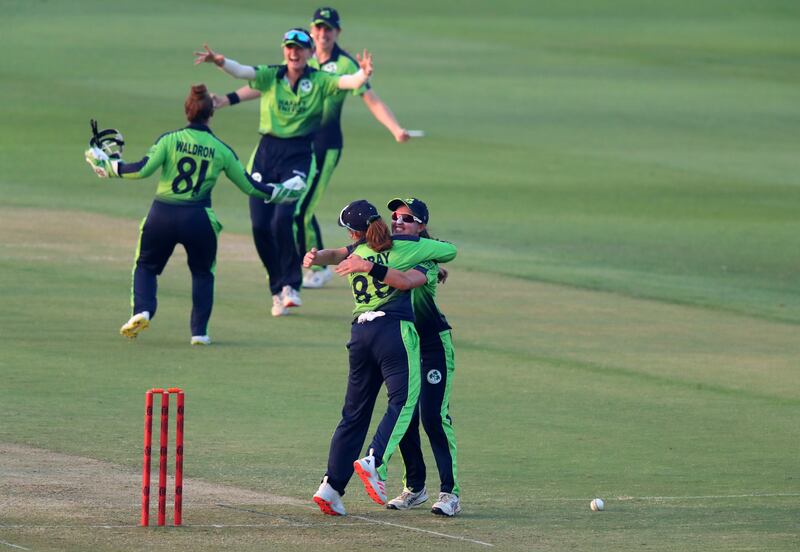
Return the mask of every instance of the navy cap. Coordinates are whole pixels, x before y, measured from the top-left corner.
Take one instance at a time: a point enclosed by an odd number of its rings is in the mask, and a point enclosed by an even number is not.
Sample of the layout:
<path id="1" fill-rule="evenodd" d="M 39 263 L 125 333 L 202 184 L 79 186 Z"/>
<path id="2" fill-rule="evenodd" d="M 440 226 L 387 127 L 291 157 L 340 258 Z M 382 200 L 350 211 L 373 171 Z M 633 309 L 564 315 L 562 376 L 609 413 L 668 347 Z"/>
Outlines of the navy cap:
<path id="1" fill-rule="evenodd" d="M 330 7 L 323 7 L 317 9 L 314 13 L 312 20 L 313 25 L 323 24 L 336 29 L 340 29 L 340 21 L 338 11 Z"/>
<path id="2" fill-rule="evenodd" d="M 295 45 L 308 49 L 313 49 L 314 47 L 313 41 L 308 31 L 301 28 L 292 28 L 283 35 L 282 46 Z"/>
<path id="3" fill-rule="evenodd" d="M 366 200 L 357 200 L 352 202 L 343 208 L 340 214 L 338 222 L 339 226 L 345 227 L 351 230 L 365 232 L 371 222 L 381 217 L 380 216 L 375 206 L 370 203 Z"/>
<path id="4" fill-rule="evenodd" d="M 404 204 L 407 207 L 415 217 L 422 221 L 423 224 L 427 224 L 429 220 L 429 212 L 425 203 L 419 199 L 413 198 L 404 199 L 396 198 L 390 201 L 387 205 L 388 209 L 394 211 Z"/>

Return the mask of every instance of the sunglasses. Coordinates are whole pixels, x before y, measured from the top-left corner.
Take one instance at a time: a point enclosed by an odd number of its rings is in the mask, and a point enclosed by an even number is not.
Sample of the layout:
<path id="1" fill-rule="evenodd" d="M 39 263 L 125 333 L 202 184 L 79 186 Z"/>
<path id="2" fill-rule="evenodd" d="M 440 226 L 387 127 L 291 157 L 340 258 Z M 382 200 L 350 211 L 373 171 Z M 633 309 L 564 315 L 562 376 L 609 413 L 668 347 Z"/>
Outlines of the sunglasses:
<path id="1" fill-rule="evenodd" d="M 392 214 L 392 220 L 396 222 L 401 221 L 408 224 L 415 222 L 418 224 L 423 224 L 423 221 L 411 214 L 401 214 L 394 212 Z"/>
<path id="2" fill-rule="evenodd" d="M 302 31 L 296 30 L 290 30 L 284 34 L 283 39 L 284 42 L 291 41 L 295 41 L 303 43 L 311 43 L 311 39 L 308 34 Z"/>

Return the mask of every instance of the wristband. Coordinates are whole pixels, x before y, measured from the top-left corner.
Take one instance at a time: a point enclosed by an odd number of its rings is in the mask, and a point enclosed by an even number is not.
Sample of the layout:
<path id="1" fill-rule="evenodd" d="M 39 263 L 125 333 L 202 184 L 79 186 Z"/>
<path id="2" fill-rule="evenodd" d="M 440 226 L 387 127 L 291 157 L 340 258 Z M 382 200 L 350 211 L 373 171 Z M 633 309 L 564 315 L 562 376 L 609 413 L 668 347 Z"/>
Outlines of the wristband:
<path id="1" fill-rule="evenodd" d="M 384 265 L 373 263 L 373 267 L 369 270 L 368 274 L 373 277 L 380 281 L 384 280 L 388 272 L 388 267 Z"/>
<path id="2" fill-rule="evenodd" d="M 231 92 L 226 95 L 227 98 L 229 102 L 229 105 L 234 105 L 240 102 L 241 100 L 237 92 Z"/>

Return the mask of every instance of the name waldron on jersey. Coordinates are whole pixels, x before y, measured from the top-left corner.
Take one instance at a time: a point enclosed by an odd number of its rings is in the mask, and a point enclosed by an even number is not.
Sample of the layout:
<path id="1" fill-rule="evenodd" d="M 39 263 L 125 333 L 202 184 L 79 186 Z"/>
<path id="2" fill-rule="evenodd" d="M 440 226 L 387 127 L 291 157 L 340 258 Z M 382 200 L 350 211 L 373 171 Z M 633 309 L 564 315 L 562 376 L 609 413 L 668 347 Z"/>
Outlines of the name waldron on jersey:
<path id="1" fill-rule="evenodd" d="M 215 149 L 197 144 L 187 143 L 180 141 L 176 141 L 176 151 L 205 158 L 213 158 L 215 153 Z"/>

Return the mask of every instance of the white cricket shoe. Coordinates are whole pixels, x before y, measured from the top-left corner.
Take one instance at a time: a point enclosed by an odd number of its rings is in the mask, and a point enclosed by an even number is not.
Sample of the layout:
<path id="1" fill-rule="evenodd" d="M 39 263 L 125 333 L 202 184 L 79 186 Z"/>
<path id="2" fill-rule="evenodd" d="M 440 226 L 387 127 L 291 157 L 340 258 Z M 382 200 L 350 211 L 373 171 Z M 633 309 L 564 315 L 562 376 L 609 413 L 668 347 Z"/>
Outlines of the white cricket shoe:
<path id="1" fill-rule="evenodd" d="M 313 495 L 313 499 L 323 513 L 332 516 L 344 516 L 346 513 L 340 494 L 328 483 L 328 476 L 325 476 L 317 492 Z"/>
<path id="2" fill-rule="evenodd" d="M 327 266 L 324 269 L 319 271 L 309 270 L 305 273 L 302 284 L 303 288 L 314 289 L 318 289 L 322 287 L 333 278 L 333 273 Z"/>
<path id="3" fill-rule="evenodd" d="M 132 316 L 120 329 L 120 334 L 131 339 L 135 339 L 140 332 L 148 328 L 150 324 L 150 313 L 147 311 L 143 311 Z"/>
<path id="4" fill-rule="evenodd" d="M 425 487 L 417 493 L 405 487 L 399 496 L 389 501 L 386 505 L 387 509 L 402 510 L 407 510 L 420 505 L 428 500 L 428 496 Z"/>
<path id="5" fill-rule="evenodd" d="M 288 285 L 283 287 L 282 292 L 283 306 L 287 308 L 294 307 L 299 307 L 302 305 L 302 301 L 300 298 L 298 290 L 295 289 Z"/>
<path id="6" fill-rule="evenodd" d="M 354 462 L 354 469 L 356 473 L 362 481 L 368 494 L 373 501 L 380 505 L 385 505 L 387 498 L 385 490 L 385 483 L 380 478 L 375 466 L 374 449 L 370 449 L 369 455 Z"/>
<path id="7" fill-rule="evenodd" d="M 272 296 L 272 303 L 271 312 L 272 316 L 276 317 L 286 315 L 289 313 L 288 309 L 284 306 L 283 299 L 281 294 L 277 294 Z"/>
<path id="8" fill-rule="evenodd" d="M 192 336 L 190 343 L 192 345 L 210 345 L 211 341 L 210 336 L 206 335 L 198 336 Z"/>
<path id="9" fill-rule="evenodd" d="M 434 503 L 431 511 L 435 514 L 451 517 L 461 512 L 460 500 L 459 496 L 451 493 L 440 492 L 437 502 Z"/>

